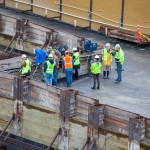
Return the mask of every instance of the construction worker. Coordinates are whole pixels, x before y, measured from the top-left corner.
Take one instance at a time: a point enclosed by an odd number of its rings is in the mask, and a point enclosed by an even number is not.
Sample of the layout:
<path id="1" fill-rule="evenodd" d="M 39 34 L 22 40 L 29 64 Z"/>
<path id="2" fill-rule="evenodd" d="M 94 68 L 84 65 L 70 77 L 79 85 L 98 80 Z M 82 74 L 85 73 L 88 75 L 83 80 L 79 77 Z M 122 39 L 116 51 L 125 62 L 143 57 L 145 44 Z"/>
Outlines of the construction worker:
<path id="1" fill-rule="evenodd" d="M 43 64 L 44 63 L 46 59 L 47 53 L 39 48 L 35 48 L 37 49 L 34 49 L 35 59 L 35 64 L 34 64 L 36 68 L 39 64 Z"/>
<path id="2" fill-rule="evenodd" d="M 100 81 L 99 77 L 102 69 L 102 65 L 99 60 L 99 56 L 97 54 L 95 57 L 95 62 L 93 63 L 92 64 L 90 68 L 90 70 L 93 75 L 94 82 L 93 87 L 90 88 L 95 90 L 96 88 L 96 80 L 97 82 L 97 89 L 100 89 Z"/>
<path id="3" fill-rule="evenodd" d="M 28 58 L 27 60 L 27 57 L 24 53 L 22 56 L 21 69 L 22 67 L 21 71 L 22 69 L 21 74 L 23 75 L 30 76 L 31 72 L 31 62 Z"/>
<path id="4" fill-rule="evenodd" d="M 74 61 L 73 68 L 75 71 L 74 78 L 78 80 L 78 71 L 80 68 L 80 57 L 79 48 L 78 47 L 76 48 L 74 47 L 73 49 L 74 53 L 72 57 Z"/>
<path id="5" fill-rule="evenodd" d="M 54 68 L 56 64 L 56 63 L 53 58 L 53 55 L 51 54 L 48 55 L 48 60 L 45 62 L 44 67 L 44 71 L 46 74 L 46 84 L 48 85 L 52 85 L 52 81 Z"/>
<path id="6" fill-rule="evenodd" d="M 53 50 L 52 49 L 51 54 L 52 54 L 54 59 L 56 63 L 55 67 L 54 68 L 53 77 L 52 84 L 55 86 L 59 85 L 58 84 L 58 78 L 59 64 L 59 56 L 55 54 L 57 53 Z"/>
<path id="7" fill-rule="evenodd" d="M 62 61 L 62 65 L 64 69 L 64 71 L 66 75 L 66 84 L 64 84 L 68 87 L 71 87 L 72 85 L 72 80 L 73 66 L 74 62 L 72 58 L 69 54 L 69 51 L 65 51 L 65 56 L 64 56 Z"/>
<path id="8" fill-rule="evenodd" d="M 117 72 L 118 76 L 116 80 L 115 79 L 116 83 L 117 83 L 121 81 L 122 81 L 122 66 L 124 62 L 124 54 L 123 50 L 122 50 L 120 45 L 118 44 L 116 44 L 115 48 L 116 52 L 116 56 L 115 57 L 117 68 Z"/>
<path id="9" fill-rule="evenodd" d="M 107 43 L 103 50 L 102 54 L 102 58 L 103 72 L 103 78 L 105 79 L 109 78 L 110 70 L 111 70 L 112 58 L 112 53 L 113 53 L 111 49 L 110 50 L 110 45 L 111 44 Z"/>

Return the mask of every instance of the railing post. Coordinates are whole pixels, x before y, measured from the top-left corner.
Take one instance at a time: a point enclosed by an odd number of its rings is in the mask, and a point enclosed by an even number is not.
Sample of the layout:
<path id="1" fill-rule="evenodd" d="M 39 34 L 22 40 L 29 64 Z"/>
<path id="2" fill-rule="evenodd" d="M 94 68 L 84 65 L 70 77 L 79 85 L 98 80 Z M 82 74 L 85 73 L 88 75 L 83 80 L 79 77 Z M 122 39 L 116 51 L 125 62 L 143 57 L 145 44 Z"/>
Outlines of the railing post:
<path id="1" fill-rule="evenodd" d="M 93 4 L 93 0 L 90 0 L 90 8 L 88 12 L 89 25 L 89 29 L 91 29 L 91 28 L 92 20 L 91 22 L 92 18 L 92 10 Z"/>
<path id="2" fill-rule="evenodd" d="M 60 22 L 62 18 L 62 1 L 64 0 L 59 0 L 58 6 L 59 18 Z"/>

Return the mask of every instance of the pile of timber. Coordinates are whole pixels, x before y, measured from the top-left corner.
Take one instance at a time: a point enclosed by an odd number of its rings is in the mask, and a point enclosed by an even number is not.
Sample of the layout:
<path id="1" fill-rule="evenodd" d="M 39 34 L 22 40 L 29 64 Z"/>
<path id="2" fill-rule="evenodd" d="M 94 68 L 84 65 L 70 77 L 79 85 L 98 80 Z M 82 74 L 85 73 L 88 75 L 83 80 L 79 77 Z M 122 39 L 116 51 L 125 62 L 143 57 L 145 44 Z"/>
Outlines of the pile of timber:
<path id="1" fill-rule="evenodd" d="M 21 64 L 21 60 L 22 60 L 21 56 L 19 56 L 15 57 L 6 59 L 0 60 L 0 71 L 4 71 L 10 73 L 17 72 L 21 69 L 21 65 L 19 64 Z M 31 59 L 30 59 L 31 61 L 33 60 Z"/>
<path id="2" fill-rule="evenodd" d="M 129 30 L 121 28 L 113 27 L 106 25 L 101 25 L 99 31 L 102 32 L 107 36 L 119 39 L 128 41 L 132 42 L 137 43 L 139 44 L 137 38 L 137 32 L 136 32 Z M 140 38 L 140 44 L 143 44 L 148 43 L 147 39 L 145 39 L 142 35 Z"/>

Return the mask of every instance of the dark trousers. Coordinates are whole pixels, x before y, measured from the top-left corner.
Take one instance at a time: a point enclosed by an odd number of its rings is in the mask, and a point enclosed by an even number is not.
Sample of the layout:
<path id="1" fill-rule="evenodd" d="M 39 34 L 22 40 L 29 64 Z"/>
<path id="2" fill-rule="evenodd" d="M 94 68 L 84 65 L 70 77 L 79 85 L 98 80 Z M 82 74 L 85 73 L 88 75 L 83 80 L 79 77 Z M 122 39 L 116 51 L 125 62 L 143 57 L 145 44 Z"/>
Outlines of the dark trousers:
<path id="1" fill-rule="evenodd" d="M 78 79 L 78 69 L 75 69 L 74 78 Z"/>
<path id="2" fill-rule="evenodd" d="M 101 88 L 100 87 L 100 79 L 99 78 L 100 74 L 93 74 L 94 83 L 93 88 L 96 88 L 96 80 L 97 82 L 97 87 Z"/>
<path id="3" fill-rule="evenodd" d="M 116 63 L 117 65 L 117 73 L 118 75 L 117 80 L 120 81 L 122 80 L 122 65 L 120 63 Z"/>

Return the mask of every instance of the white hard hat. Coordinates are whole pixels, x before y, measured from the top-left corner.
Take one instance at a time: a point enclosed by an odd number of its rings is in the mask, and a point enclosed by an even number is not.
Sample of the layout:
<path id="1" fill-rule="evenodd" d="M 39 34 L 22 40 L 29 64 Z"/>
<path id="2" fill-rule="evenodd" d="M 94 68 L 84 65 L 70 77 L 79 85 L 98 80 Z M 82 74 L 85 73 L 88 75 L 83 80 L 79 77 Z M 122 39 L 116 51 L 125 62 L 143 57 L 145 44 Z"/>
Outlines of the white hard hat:
<path id="1" fill-rule="evenodd" d="M 95 59 L 99 59 L 99 56 L 97 55 L 95 55 Z"/>
<path id="2" fill-rule="evenodd" d="M 115 48 L 120 48 L 120 45 L 118 44 L 116 44 Z"/>
<path id="3" fill-rule="evenodd" d="M 28 57 L 24 54 L 23 53 L 22 58 L 26 58 Z"/>
<path id="4" fill-rule="evenodd" d="M 73 51 L 76 51 L 78 49 L 75 47 L 73 47 Z"/>
<path id="5" fill-rule="evenodd" d="M 108 43 L 106 43 L 106 48 L 107 46 L 110 47 L 110 44 Z"/>
<path id="6" fill-rule="evenodd" d="M 53 55 L 51 54 L 48 55 L 49 58 L 53 58 Z"/>

